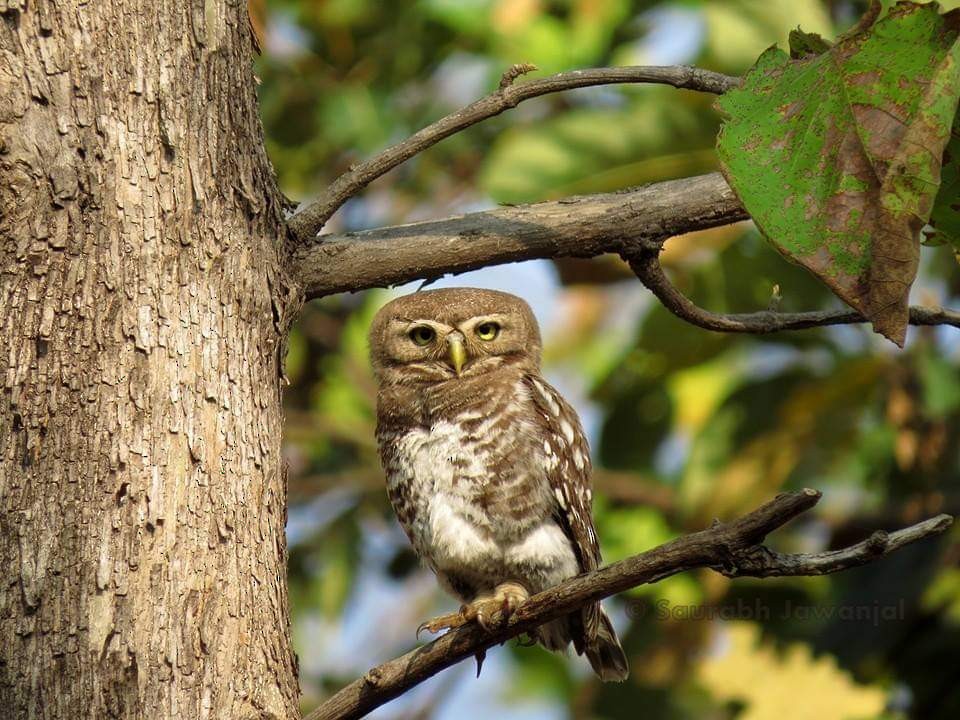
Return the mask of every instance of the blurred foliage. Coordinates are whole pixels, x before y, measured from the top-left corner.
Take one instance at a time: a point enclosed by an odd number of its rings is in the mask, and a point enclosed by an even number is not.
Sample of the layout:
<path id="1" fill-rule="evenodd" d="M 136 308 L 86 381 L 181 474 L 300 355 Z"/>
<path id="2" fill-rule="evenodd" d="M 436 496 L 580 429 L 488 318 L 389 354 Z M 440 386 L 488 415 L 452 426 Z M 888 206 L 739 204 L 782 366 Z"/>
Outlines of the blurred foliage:
<path id="1" fill-rule="evenodd" d="M 556 262 L 549 296 L 529 299 L 545 323 L 546 370 L 586 419 L 595 453 L 596 517 L 606 558 L 613 560 L 750 509 L 781 490 L 815 486 L 826 492 L 819 508 L 772 539 L 784 550 L 816 552 L 936 514 L 960 511 L 960 339 L 951 328 L 912 329 L 905 351 L 893 351 L 862 327 L 841 327 L 754 338 L 708 333 L 673 318 L 613 259 Z M 884 561 L 836 576 L 735 582 L 706 571 L 635 589 L 609 604 L 631 659 L 632 677 L 623 686 L 600 686 L 579 660 L 513 644 L 490 653 L 482 678 L 452 669 L 380 711 L 380 716 L 571 717 L 694 719 L 946 720 L 960 715 L 960 530 L 906 550 Z M 264 49 L 258 71 L 267 141 L 285 193 L 305 198 L 354 162 L 493 89 L 503 69 L 516 62 L 534 62 L 546 73 L 602 64 L 689 63 L 739 75 L 765 50 L 798 26 L 831 39 L 855 22 L 866 3 L 775 0 L 426 0 L 410 2 L 276 0 L 253 6 Z M 387 292 L 328 297 L 307 307 L 290 341 L 285 452 L 289 466 L 290 593 L 306 708 L 377 662 L 412 648 L 418 622 L 452 605 L 416 561 L 388 506 L 373 439 L 374 389 L 366 359 L 365 330 Z M 334 218 L 330 228 L 353 229 L 441 216 L 485 206 L 615 189 L 713 169 L 717 118 L 710 98 L 662 87 L 595 88 L 539 99 L 445 141 L 372 185 Z M 742 224 L 669 240 L 663 258 L 676 284 L 696 302 L 717 312 L 765 309 L 779 284 L 783 311 L 831 307 L 836 302 L 814 278 L 770 249 L 750 226 Z M 924 248 L 914 300 L 960 306 L 960 280 L 949 246 Z"/>
<path id="2" fill-rule="evenodd" d="M 768 646 L 760 645 L 758 628 L 751 623 L 735 622 L 726 630 L 730 647 L 726 653 L 708 658 L 699 668 L 699 678 L 717 697 L 742 703 L 745 709 L 738 717 L 742 720 L 764 720 L 769 717 L 784 720 L 800 720 L 817 717 L 856 718 L 876 718 L 883 712 L 885 704 L 884 693 L 879 688 L 858 686 L 844 673 L 839 670 L 835 660 L 829 656 L 814 657 L 808 645 L 793 643 L 779 652 Z M 756 682 L 761 676 L 764 682 Z"/>

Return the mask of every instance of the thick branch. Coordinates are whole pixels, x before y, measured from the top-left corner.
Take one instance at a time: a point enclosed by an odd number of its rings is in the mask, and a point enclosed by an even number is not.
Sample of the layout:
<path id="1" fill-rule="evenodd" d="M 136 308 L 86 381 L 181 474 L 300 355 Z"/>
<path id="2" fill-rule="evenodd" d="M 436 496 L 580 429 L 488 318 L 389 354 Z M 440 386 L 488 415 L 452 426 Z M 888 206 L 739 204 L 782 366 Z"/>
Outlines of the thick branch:
<path id="1" fill-rule="evenodd" d="M 942 515 L 893 533 L 874 533 L 868 540 L 844 549 L 817 554 L 790 555 L 773 552 L 761 544 L 767 535 L 815 505 L 821 496 L 818 491 L 809 489 L 781 495 L 744 517 L 728 523 L 717 523 L 708 529 L 676 539 L 659 547 L 567 581 L 533 597 L 519 608 L 502 629 L 487 633 L 472 623 L 456 629 L 426 645 L 377 667 L 341 690 L 308 715 L 304 720 L 329 720 L 361 717 L 447 667 L 592 602 L 645 583 L 651 583 L 681 572 L 699 568 L 711 568 L 731 577 L 744 576 L 761 577 L 827 574 L 870 562 L 912 542 L 941 533 L 952 523 L 951 516 Z"/>
<path id="2" fill-rule="evenodd" d="M 292 263 L 308 299 L 335 293 L 397 284 L 416 279 L 429 279 L 486 266 L 524 260 L 568 256 L 589 257 L 647 246 L 658 247 L 664 237 L 748 219 L 748 215 L 720 173 L 663 182 L 621 192 L 569 198 L 557 201 L 497 209 L 438 220 L 341 235 L 324 235 L 296 249 Z"/>
<path id="3" fill-rule="evenodd" d="M 289 219 L 289 228 L 297 241 L 304 242 L 316 236 L 330 217 L 349 199 L 358 193 L 371 182 L 410 158 L 446 138 L 484 120 L 498 115 L 525 100 L 544 95 L 578 88 L 611 84 L 653 83 L 717 94 L 722 93 L 739 83 L 738 78 L 686 66 L 664 67 L 624 67 L 589 69 L 562 73 L 517 85 L 511 83 L 518 75 L 536 68 L 532 66 L 515 66 L 507 71 L 497 91 L 433 123 L 407 139 L 385 150 L 376 156 L 353 167 L 338 178 L 319 199 L 302 207 Z"/>
<path id="4" fill-rule="evenodd" d="M 814 327 L 865 322 L 865 317 L 853 310 L 840 310 L 785 313 L 774 311 L 734 314 L 719 314 L 701 308 L 695 304 L 671 283 L 659 262 L 657 249 L 644 249 L 635 254 L 625 253 L 631 267 L 641 281 L 661 302 L 670 311 L 683 320 L 706 329 L 721 332 L 764 334 L 784 330 L 794 330 Z M 950 325 L 960 328 L 960 312 L 938 307 L 923 307 L 915 306 L 910 308 L 909 323 L 913 325 Z"/>

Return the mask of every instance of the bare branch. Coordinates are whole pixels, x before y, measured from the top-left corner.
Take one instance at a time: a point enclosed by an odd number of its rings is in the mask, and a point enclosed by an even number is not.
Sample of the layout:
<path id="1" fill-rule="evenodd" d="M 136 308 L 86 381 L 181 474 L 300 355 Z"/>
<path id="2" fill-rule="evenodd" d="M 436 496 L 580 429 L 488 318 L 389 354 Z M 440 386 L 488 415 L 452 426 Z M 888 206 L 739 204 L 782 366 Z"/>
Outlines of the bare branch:
<path id="1" fill-rule="evenodd" d="M 502 628 L 488 634 L 473 623 L 451 631 L 431 643 L 372 669 L 363 677 L 345 687 L 308 715 L 304 720 L 329 720 L 361 717 L 447 667 L 592 602 L 642 584 L 651 583 L 681 572 L 699 568 L 711 568 L 731 577 L 745 576 L 760 577 L 827 574 L 873 561 L 909 543 L 941 533 L 951 525 L 952 517 L 942 515 L 893 533 L 875 533 L 867 540 L 845 549 L 816 554 L 789 555 L 773 552 L 762 544 L 766 535 L 814 506 L 822 495 L 817 491 L 808 489 L 781 495 L 751 513 L 729 523 L 716 523 L 708 529 L 676 539 L 659 547 L 567 581 L 533 597 L 521 606 Z"/>
<path id="2" fill-rule="evenodd" d="M 611 84 L 648 83 L 666 84 L 674 87 L 719 94 L 738 84 L 738 78 L 687 66 L 653 67 L 623 67 L 588 69 L 561 73 L 548 77 L 514 85 L 513 81 L 518 75 L 533 69 L 526 65 L 515 65 L 505 73 L 498 90 L 424 128 L 409 138 L 385 150 L 376 156 L 353 167 L 334 181 L 319 199 L 300 208 L 289 220 L 289 227 L 295 239 L 303 243 L 316 236 L 330 217 L 348 200 L 374 180 L 410 158 L 446 138 L 486 119 L 496 116 L 527 99 L 578 88 Z"/>
<path id="3" fill-rule="evenodd" d="M 840 310 L 785 313 L 772 310 L 751 313 L 731 314 L 714 313 L 696 305 L 671 283 L 659 262 L 657 248 L 623 253 L 640 280 L 661 302 L 669 310 L 681 319 L 705 329 L 721 332 L 763 334 L 786 330 L 793 330 L 823 326 L 867 322 L 861 314 L 853 310 Z M 923 307 L 915 306 L 910 308 L 909 323 L 913 325 L 948 325 L 960 327 L 960 312 L 939 307 Z"/>
<path id="4" fill-rule="evenodd" d="M 657 248 L 664 237 L 749 219 L 737 198 L 719 172 L 706 175 L 662 182 L 620 192 L 570 198 L 536 204 L 502 208 L 444 219 L 341 235 L 324 235 L 296 249 L 291 262 L 308 299 L 339 292 L 386 286 L 422 278 L 428 279 L 485 266 L 531 259 L 568 256 L 587 257 L 650 246 Z"/>
<path id="5" fill-rule="evenodd" d="M 664 241 L 671 236 L 748 219 L 746 212 L 720 173 L 662 182 L 615 193 L 591 195 L 529 205 L 507 207 L 444 219 L 341 235 L 324 235 L 294 251 L 293 264 L 308 300 L 338 292 L 393 285 L 416 279 L 430 279 L 492 265 L 538 258 L 589 257 L 615 252 L 627 259 L 637 276 L 672 313 L 693 324 L 713 331 L 758 334 L 823 326 L 866 322 L 861 314 L 851 310 L 838 310 L 785 313 L 770 309 L 756 313 L 720 314 L 704 310 L 685 297 L 667 278 L 657 258 Z M 911 325 L 950 325 L 960 327 L 960 311 L 935 307 L 911 307 Z"/>

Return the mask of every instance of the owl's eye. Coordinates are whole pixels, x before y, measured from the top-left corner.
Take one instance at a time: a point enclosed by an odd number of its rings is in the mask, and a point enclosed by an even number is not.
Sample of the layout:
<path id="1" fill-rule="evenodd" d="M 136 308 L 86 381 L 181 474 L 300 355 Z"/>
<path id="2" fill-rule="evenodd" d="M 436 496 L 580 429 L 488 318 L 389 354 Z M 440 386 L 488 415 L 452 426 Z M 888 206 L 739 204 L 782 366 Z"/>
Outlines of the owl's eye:
<path id="1" fill-rule="evenodd" d="M 424 346 L 432 342 L 436 336 L 435 330 L 429 326 L 421 325 L 410 329 L 409 336 L 414 343 L 420 346 Z"/>
<path id="2" fill-rule="evenodd" d="M 478 338 L 485 341 L 491 341 L 497 337 L 500 331 L 500 326 L 494 322 L 485 322 L 476 326 L 475 331 Z"/>

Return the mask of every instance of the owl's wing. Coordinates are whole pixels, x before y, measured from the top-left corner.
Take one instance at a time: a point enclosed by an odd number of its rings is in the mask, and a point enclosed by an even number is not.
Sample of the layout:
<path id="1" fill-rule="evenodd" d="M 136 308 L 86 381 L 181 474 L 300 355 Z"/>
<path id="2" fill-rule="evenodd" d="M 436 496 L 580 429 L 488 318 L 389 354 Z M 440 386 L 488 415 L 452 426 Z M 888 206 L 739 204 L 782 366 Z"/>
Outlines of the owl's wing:
<path id="1" fill-rule="evenodd" d="M 530 376 L 528 380 L 530 392 L 536 408 L 536 416 L 540 424 L 547 475 L 555 500 L 554 516 L 570 541 L 583 572 L 592 571 L 600 565 L 600 549 L 592 517 L 591 468 L 588 445 L 578 417 L 573 409 L 556 390 L 541 378 Z M 583 607 L 581 613 L 571 614 L 571 636 L 578 654 L 595 642 L 601 627 L 602 613 L 599 603 L 590 603 Z"/>
<path id="2" fill-rule="evenodd" d="M 540 425 L 548 479 L 556 502 L 555 515 L 573 547 L 583 572 L 596 569 L 600 562 L 600 551 L 591 511 L 592 496 L 590 487 L 591 467 L 588 445 L 578 417 L 573 409 L 554 388 L 541 378 L 527 377 L 531 396 L 537 411 L 536 415 Z"/>

